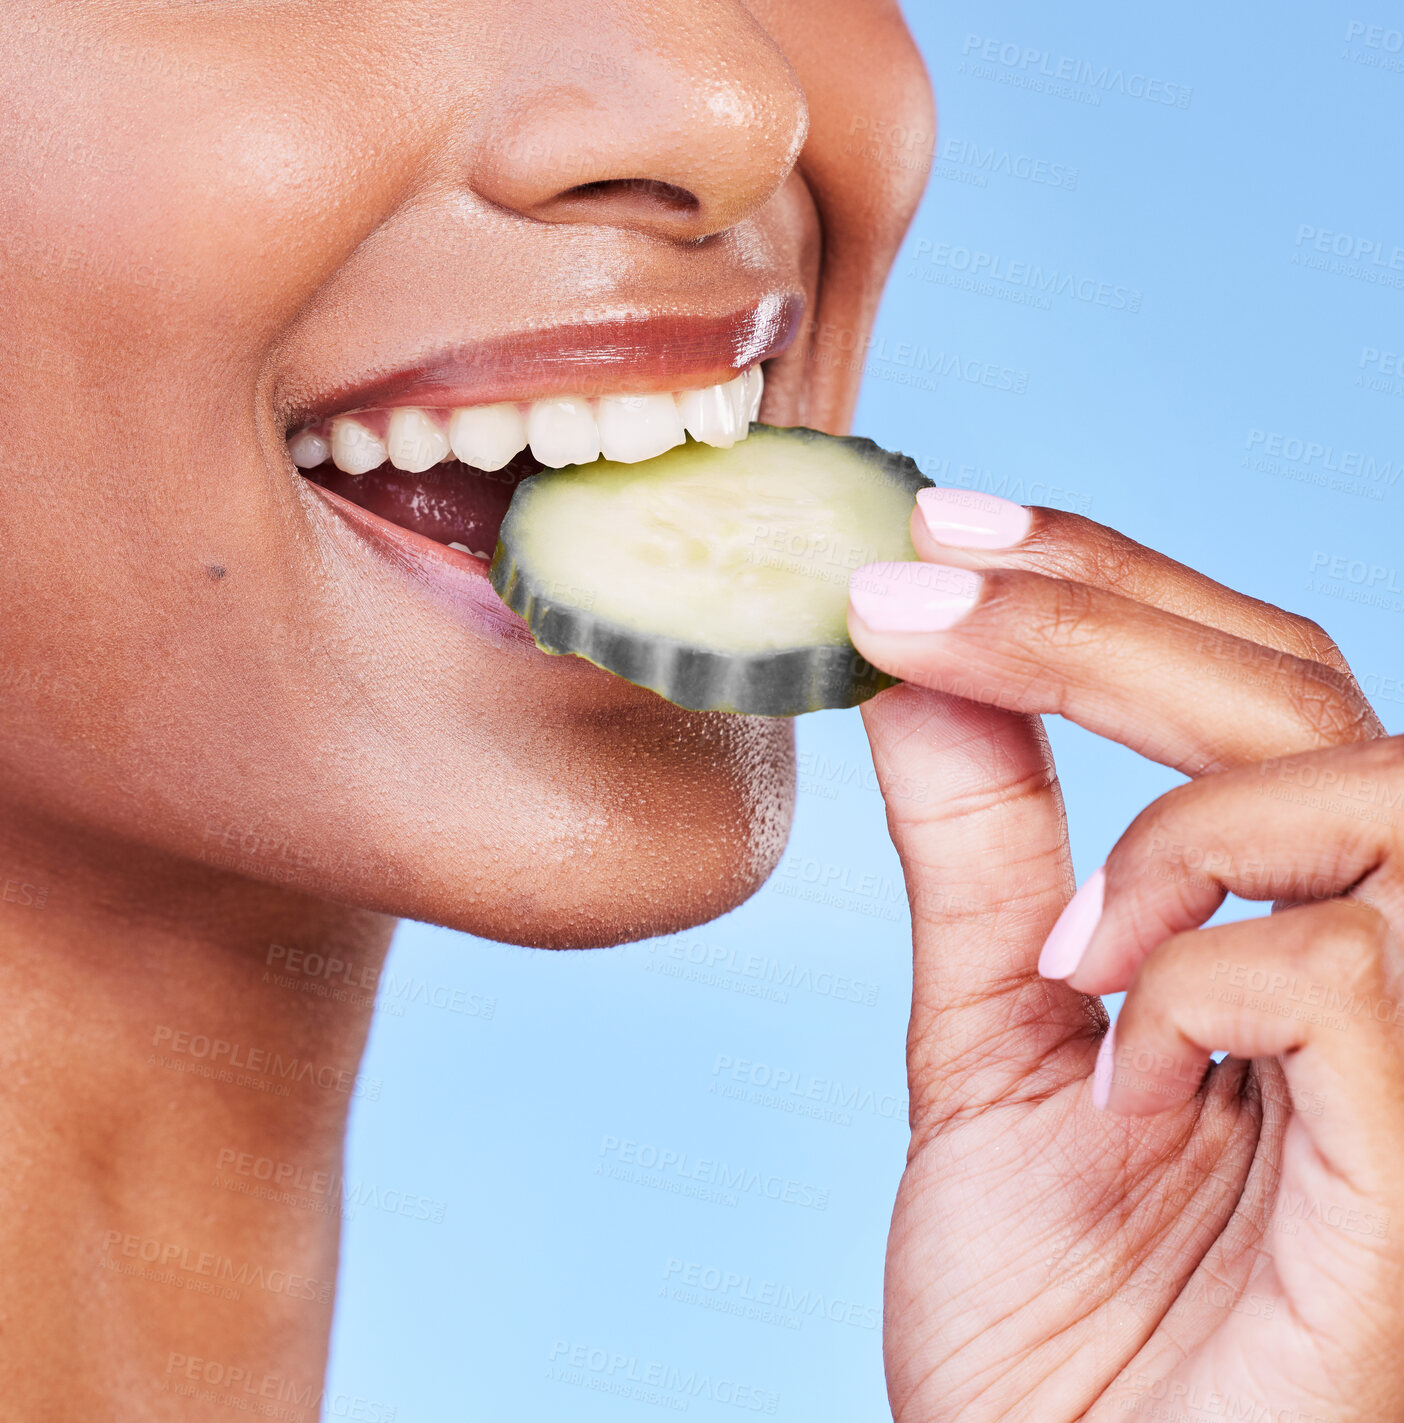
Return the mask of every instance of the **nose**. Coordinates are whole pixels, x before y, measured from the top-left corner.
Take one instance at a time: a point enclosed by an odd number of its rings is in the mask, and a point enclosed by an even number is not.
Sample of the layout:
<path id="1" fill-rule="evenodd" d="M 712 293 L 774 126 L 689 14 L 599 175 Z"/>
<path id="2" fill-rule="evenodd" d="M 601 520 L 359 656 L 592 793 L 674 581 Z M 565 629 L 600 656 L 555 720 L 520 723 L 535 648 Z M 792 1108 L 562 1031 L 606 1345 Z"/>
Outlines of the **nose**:
<path id="1" fill-rule="evenodd" d="M 808 109 L 796 76 L 775 42 L 738 0 L 687 0 L 674 4 L 636 0 L 570 5 L 553 0 L 539 12 L 547 38 L 533 48 L 536 63 L 507 63 L 487 100 L 471 146 L 468 182 L 482 198 L 538 221 L 624 227 L 679 241 L 697 240 L 732 227 L 760 207 L 783 183 L 797 159 L 808 129 Z"/>

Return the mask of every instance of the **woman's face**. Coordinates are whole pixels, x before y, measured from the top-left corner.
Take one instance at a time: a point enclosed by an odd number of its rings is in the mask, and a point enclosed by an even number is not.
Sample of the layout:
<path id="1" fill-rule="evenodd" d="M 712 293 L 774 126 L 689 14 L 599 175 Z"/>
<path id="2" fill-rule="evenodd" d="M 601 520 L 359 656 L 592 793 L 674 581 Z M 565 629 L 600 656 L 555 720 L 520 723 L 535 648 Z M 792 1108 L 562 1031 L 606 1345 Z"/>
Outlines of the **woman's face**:
<path id="1" fill-rule="evenodd" d="M 335 899 L 530 945 L 597 945 L 680 928 L 730 909 L 758 885 L 782 851 L 793 798 L 789 723 L 685 712 L 578 659 L 538 653 L 452 533 L 490 542 L 512 480 L 538 467 L 524 455 L 494 476 L 456 464 L 356 481 L 291 462 L 288 438 L 350 410 L 384 435 L 393 409 L 456 407 L 706 387 L 764 361 L 767 422 L 845 428 L 880 283 L 920 192 L 933 124 L 924 72 L 890 0 L 42 0 L 10 18 L 1 62 L 0 405 L 7 490 L 0 507 L 0 765 L 20 832 L 36 844 L 125 842 Z"/>

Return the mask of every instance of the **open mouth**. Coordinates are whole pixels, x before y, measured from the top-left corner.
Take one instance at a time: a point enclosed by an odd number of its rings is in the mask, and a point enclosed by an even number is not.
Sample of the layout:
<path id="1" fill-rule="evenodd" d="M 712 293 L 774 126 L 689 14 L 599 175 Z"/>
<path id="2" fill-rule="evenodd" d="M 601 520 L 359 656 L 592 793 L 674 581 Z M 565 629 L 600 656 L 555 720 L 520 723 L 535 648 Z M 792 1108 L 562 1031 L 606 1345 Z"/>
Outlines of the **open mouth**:
<path id="1" fill-rule="evenodd" d="M 464 553 L 490 560 L 516 485 L 543 469 L 586 464 L 601 458 L 627 464 L 651 459 L 690 438 L 724 449 L 744 438 L 759 408 L 764 380 L 758 362 L 724 383 L 666 391 L 593 397 L 565 394 L 533 400 L 450 407 L 407 405 L 357 410 L 302 426 L 287 440 L 290 457 L 307 479 L 386 521 Z"/>

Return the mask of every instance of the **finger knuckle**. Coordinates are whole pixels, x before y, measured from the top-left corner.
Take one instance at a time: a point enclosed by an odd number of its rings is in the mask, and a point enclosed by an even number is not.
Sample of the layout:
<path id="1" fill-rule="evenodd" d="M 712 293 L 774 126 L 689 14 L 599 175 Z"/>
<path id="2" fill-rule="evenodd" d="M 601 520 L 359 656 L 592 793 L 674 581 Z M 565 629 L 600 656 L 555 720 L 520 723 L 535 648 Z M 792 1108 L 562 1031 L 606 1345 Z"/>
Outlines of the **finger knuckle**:
<path id="1" fill-rule="evenodd" d="M 1318 971 L 1325 981 L 1336 982 L 1357 992 L 1383 992 L 1388 976 L 1389 927 L 1385 919 L 1376 911 L 1367 906 L 1342 900 L 1321 907 L 1320 922 L 1314 935 L 1313 946 Z"/>
<path id="2" fill-rule="evenodd" d="M 1116 1022 L 1112 1060 L 1113 1072 L 1120 1083 L 1141 1093 L 1166 1099 L 1180 1099 L 1197 1089 L 1204 1070 L 1176 1030 L 1177 1010 L 1185 1002 L 1186 988 L 1182 945 L 1176 941 L 1188 936 L 1175 935 L 1154 951 L 1134 978 Z"/>
<path id="3" fill-rule="evenodd" d="M 1295 658 L 1287 674 L 1285 690 L 1288 701 L 1296 719 L 1308 730 L 1318 745 L 1343 745 L 1370 739 L 1377 734 L 1374 714 L 1368 703 L 1349 677 L 1321 664 Z"/>
<path id="4" fill-rule="evenodd" d="M 1320 624 L 1311 619 L 1292 614 L 1291 625 L 1301 644 L 1304 655 L 1336 671 L 1349 675 L 1348 665 L 1334 640 Z"/>
<path id="5" fill-rule="evenodd" d="M 1118 1022 L 1125 1022 L 1143 1032 L 1153 1032 L 1161 1029 L 1170 1011 L 1170 1003 L 1183 988 L 1183 966 L 1187 952 L 1193 948 L 1193 935 L 1191 931 L 1169 935 L 1153 948 L 1138 967 L 1127 990 L 1127 994 Z"/>
<path id="6" fill-rule="evenodd" d="M 1119 593 L 1134 595 L 1140 581 L 1140 568 L 1146 556 L 1146 550 L 1109 530 L 1088 520 L 1079 519 L 1062 530 L 1057 543 L 1050 539 L 1041 542 L 1037 549 L 1040 570 L 1054 577 L 1097 586 Z"/>
<path id="7" fill-rule="evenodd" d="M 1046 616 L 1031 629 L 1037 640 L 1049 649 L 1064 649 L 1096 641 L 1097 637 L 1094 615 L 1094 591 L 1084 583 L 1057 581 L 1049 584 Z"/>
<path id="8" fill-rule="evenodd" d="M 1142 878 L 1179 885 L 1192 898 L 1201 884 L 1229 871 L 1234 861 L 1223 839 L 1223 820 L 1214 807 L 1223 782 L 1213 772 L 1166 792 L 1138 815 L 1113 856 Z M 1190 900 L 1170 907 L 1186 913 Z"/>
<path id="9" fill-rule="evenodd" d="M 1119 540 L 1102 539 L 1095 542 L 1088 551 L 1083 581 L 1096 584 L 1118 593 L 1133 596 L 1138 588 L 1145 552 L 1140 546 Z"/>

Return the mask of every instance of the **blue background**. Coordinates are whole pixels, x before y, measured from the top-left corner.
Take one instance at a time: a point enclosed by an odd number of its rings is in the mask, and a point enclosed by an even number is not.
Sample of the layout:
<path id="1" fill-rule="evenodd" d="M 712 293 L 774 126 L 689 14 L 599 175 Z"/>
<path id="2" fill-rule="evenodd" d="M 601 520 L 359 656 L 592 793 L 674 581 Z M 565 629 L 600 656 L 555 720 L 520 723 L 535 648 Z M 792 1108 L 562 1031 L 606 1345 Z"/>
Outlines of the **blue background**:
<path id="1" fill-rule="evenodd" d="M 1404 13 L 1380 1 L 1157 7 L 964 2 L 907 6 L 942 107 L 936 170 L 887 292 L 855 429 L 914 456 L 935 480 L 1080 509 L 1236 587 L 1318 619 L 1336 636 L 1392 730 L 1404 729 L 1404 552 L 1400 552 L 1404 391 L 1404 343 L 1404 227 L 1396 160 L 1404 92 Z M 356 1102 L 348 1161 L 344 1261 L 325 1416 L 376 1420 L 649 1418 L 651 1407 L 561 1380 L 562 1355 L 580 1346 L 736 1382 L 791 1420 L 886 1418 L 878 1321 L 885 1228 L 905 1151 L 903 1057 L 910 948 L 899 874 L 855 711 L 800 720 L 801 797 L 784 870 L 734 915 L 678 938 L 580 955 L 529 952 L 410 924 L 398 934 L 363 1074 L 382 1083 L 379 1100 Z M 1068 802 L 1079 876 L 1095 868 L 1132 816 L 1177 777 L 1063 723 L 1051 728 Z M 797 1115 L 793 1096 L 732 1085 L 725 1062 L 832 1084 L 853 1105 Z M 774 1185 L 718 1201 L 679 1193 L 700 1160 L 722 1161 Z M 688 1158 L 658 1181 L 619 1179 L 623 1142 Z M 677 1393 L 670 1408 L 706 1420 L 749 1411 Z M 833 904 L 802 897 L 814 877 L 847 879 Z M 911 149 L 888 136 L 873 161 L 909 162 Z M 745 1293 L 790 1305 L 746 1315 Z M 428 1204 L 400 1215 L 398 1191 Z M 434 1005 L 461 988 L 461 1011 Z"/>

